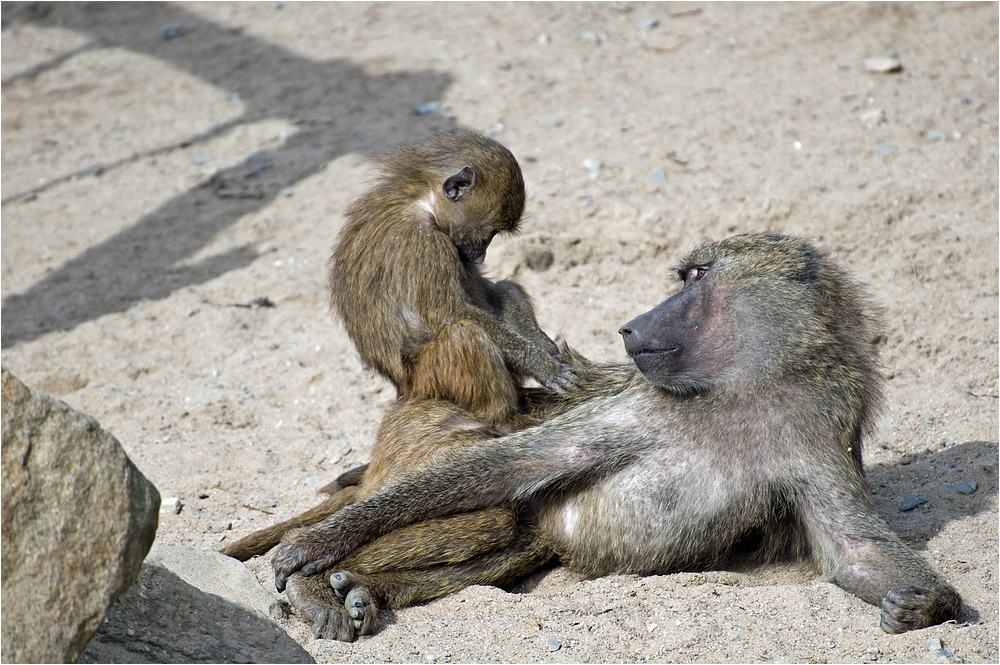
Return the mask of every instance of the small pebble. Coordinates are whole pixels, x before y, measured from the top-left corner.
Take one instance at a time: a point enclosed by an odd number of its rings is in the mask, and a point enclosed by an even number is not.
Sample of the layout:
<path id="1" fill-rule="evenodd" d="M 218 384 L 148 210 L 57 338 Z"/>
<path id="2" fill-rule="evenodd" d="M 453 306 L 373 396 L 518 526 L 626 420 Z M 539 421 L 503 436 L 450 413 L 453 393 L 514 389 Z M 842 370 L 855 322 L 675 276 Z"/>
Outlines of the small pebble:
<path id="1" fill-rule="evenodd" d="M 185 34 L 185 30 L 183 26 L 168 26 L 162 30 L 161 35 L 164 40 L 172 40 Z"/>
<path id="2" fill-rule="evenodd" d="M 591 172 L 591 177 L 596 177 L 597 173 L 600 171 L 604 164 L 599 160 L 593 159 L 586 159 L 582 161 L 582 166 Z"/>
<path id="3" fill-rule="evenodd" d="M 899 508 L 899 512 L 905 512 L 913 509 L 920 505 L 927 503 L 927 496 L 922 494 L 920 495 L 910 497 L 903 501 Z"/>
<path id="4" fill-rule="evenodd" d="M 166 514 L 180 514 L 183 507 L 183 504 L 179 497 L 168 497 L 161 500 L 160 512 Z"/>
<path id="5" fill-rule="evenodd" d="M 553 122 L 553 126 L 556 128 L 563 126 L 564 122 L 563 120 L 559 119 L 558 119 Z"/>
<path id="6" fill-rule="evenodd" d="M 636 23 L 636 28 L 641 31 L 649 30 L 659 25 L 660 21 L 657 19 L 653 18 L 651 19 L 641 20 Z"/>
<path id="7" fill-rule="evenodd" d="M 972 493 L 978 488 L 978 481 L 969 481 L 951 485 L 945 485 L 950 490 L 964 495 L 968 495 Z"/>
<path id="8" fill-rule="evenodd" d="M 951 104 L 955 106 L 972 105 L 972 100 L 966 97 L 961 98 L 956 98 L 951 100 Z"/>
<path id="9" fill-rule="evenodd" d="M 270 301 L 268 295 L 259 295 L 252 298 L 248 303 L 251 308 L 264 307 L 274 307 L 274 303 Z"/>
<path id="10" fill-rule="evenodd" d="M 875 154 L 880 155 L 884 155 L 889 153 L 898 152 L 899 148 L 893 144 L 877 144 L 874 148 Z"/>
<path id="11" fill-rule="evenodd" d="M 924 137 L 928 140 L 945 140 L 947 137 L 943 131 L 935 129 L 936 130 L 929 130 Z"/>
<path id="12" fill-rule="evenodd" d="M 278 501 L 273 499 L 268 501 L 268 506 L 273 508 L 278 506 Z"/>
<path id="13" fill-rule="evenodd" d="M 22 196 L 20 200 L 23 202 L 28 202 L 33 201 L 37 199 L 37 193 L 33 192 L 30 192 Z"/>
<path id="14" fill-rule="evenodd" d="M 886 122 L 887 119 L 885 113 L 882 109 L 871 109 L 861 114 L 859 118 L 862 123 L 870 126 L 874 126 Z"/>
<path id="15" fill-rule="evenodd" d="M 554 652 L 559 650 L 562 645 L 557 640 L 550 638 L 547 642 L 547 648 L 549 652 Z"/>
<path id="16" fill-rule="evenodd" d="M 926 647 L 928 651 L 934 652 L 938 652 L 942 651 L 943 647 L 941 640 L 938 638 L 930 638 L 926 640 Z"/>
<path id="17" fill-rule="evenodd" d="M 290 188 L 285 188 L 279 191 L 282 196 L 289 197 L 294 193 L 294 189 Z"/>
<path id="18" fill-rule="evenodd" d="M 867 657 L 872 660 L 877 660 L 881 654 L 880 650 L 876 647 L 869 647 L 864 651 Z"/>
<path id="19" fill-rule="evenodd" d="M 425 115 L 431 113 L 440 109 L 441 105 L 441 101 L 432 101 L 434 102 L 429 102 L 415 108 L 414 112 L 418 115 Z"/>
<path id="20" fill-rule="evenodd" d="M 657 182 L 666 182 L 666 173 L 662 170 L 653 170 L 650 175 L 653 180 Z"/>
<path id="21" fill-rule="evenodd" d="M 903 67 L 898 57 L 875 57 L 866 59 L 864 63 L 866 69 L 871 72 L 882 73 L 890 73 L 902 71 Z"/>
<path id="22" fill-rule="evenodd" d="M 212 162 L 214 158 L 211 154 L 199 154 L 193 156 L 193 161 L 197 164 L 202 164 Z"/>

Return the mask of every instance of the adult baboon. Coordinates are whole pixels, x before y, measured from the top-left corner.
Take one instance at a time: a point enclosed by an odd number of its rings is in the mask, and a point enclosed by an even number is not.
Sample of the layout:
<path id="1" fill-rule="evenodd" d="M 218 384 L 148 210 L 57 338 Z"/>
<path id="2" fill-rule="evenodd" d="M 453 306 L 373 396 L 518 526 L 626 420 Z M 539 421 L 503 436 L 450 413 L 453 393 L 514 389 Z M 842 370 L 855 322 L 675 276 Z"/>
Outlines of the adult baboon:
<path id="1" fill-rule="evenodd" d="M 431 552 L 443 547 L 433 530 L 414 523 L 513 502 L 526 522 L 565 566 L 592 576 L 614 573 L 650 574 L 703 569 L 750 556 L 763 560 L 791 552 L 809 556 L 823 576 L 881 610 L 881 628 L 893 634 L 959 617 L 961 597 L 890 530 L 875 510 L 862 472 L 861 451 L 883 399 L 875 345 L 881 329 L 864 291 L 822 253 L 801 239 L 771 235 L 742 235 L 696 248 L 676 267 L 684 287 L 665 302 L 621 327 L 626 349 L 639 371 L 619 386 L 533 428 L 456 448 L 315 526 L 288 533 L 272 561 L 279 589 L 288 581 L 316 607 L 325 603 L 313 574 L 329 570 L 339 590 L 358 588 L 349 609 L 362 617 L 371 598 L 389 605 L 431 598 L 434 586 L 448 590 L 488 577 L 497 561 L 532 554 L 518 541 L 458 563 L 409 572 L 397 561 L 367 576 L 354 573 L 394 547 L 405 565 L 405 546 Z M 417 599 L 405 586 L 430 582 Z"/>

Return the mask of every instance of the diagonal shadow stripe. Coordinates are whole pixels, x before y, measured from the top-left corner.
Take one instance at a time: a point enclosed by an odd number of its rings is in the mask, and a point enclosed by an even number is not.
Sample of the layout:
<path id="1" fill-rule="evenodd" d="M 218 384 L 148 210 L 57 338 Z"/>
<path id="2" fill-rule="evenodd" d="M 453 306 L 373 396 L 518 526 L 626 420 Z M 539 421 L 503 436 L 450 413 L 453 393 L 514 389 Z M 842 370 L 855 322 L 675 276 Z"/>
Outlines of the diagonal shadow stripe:
<path id="1" fill-rule="evenodd" d="M 349 59 L 309 60 L 281 47 L 211 22 L 167 3 L 48 4 L 45 11 L 4 4 L 4 27 L 19 21 L 62 27 L 91 35 L 101 45 L 123 48 L 164 60 L 238 96 L 248 109 L 246 123 L 273 117 L 297 122 L 298 130 L 276 149 L 260 153 L 173 198 L 138 220 L 134 225 L 83 251 L 23 292 L 7 297 L 2 309 L 2 347 L 59 330 L 68 330 L 103 315 L 128 310 L 136 301 L 162 299 L 181 288 L 202 283 L 252 263 L 257 253 L 250 247 L 236 248 L 187 267 L 179 265 L 248 213 L 267 205 L 280 191 L 320 171 L 330 161 L 348 153 L 368 153 L 389 143 L 423 137 L 444 127 L 444 120 L 433 114 L 417 116 L 413 109 L 431 100 L 440 99 L 452 80 L 451 75 L 433 72 L 405 71 L 371 75 Z M 243 197 L 231 194 L 253 171 L 252 194 Z M 183 26 L 183 33 L 175 39 L 163 39 L 164 26 Z M 260 173 L 262 162 L 272 166 Z"/>

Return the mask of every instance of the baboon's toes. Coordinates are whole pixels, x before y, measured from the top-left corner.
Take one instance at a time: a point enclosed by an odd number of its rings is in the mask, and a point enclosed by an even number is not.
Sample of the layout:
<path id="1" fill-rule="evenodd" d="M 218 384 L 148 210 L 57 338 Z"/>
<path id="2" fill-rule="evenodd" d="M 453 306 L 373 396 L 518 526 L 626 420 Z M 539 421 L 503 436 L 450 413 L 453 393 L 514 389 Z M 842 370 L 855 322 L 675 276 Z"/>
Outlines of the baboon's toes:
<path id="1" fill-rule="evenodd" d="M 347 594 L 345 600 L 345 607 L 353 621 L 354 628 L 362 635 L 372 634 L 378 628 L 377 613 L 377 606 L 367 590 L 362 587 L 354 587 Z"/>
<path id="2" fill-rule="evenodd" d="M 347 571 L 339 571 L 333 573 L 330 577 L 330 583 L 339 598 L 344 599 L 351 588 L 352 575 Z"/>
<path id="3" fill-rule="evenodd" d="M 287 585 L 287 595 L 293 607 L 304 615 L 311 623 L 314 636 L 318 639 L 332 639 L 348 642 L 355 640 L 357 633 L 354 619 L 347 610 L 332 598 L 326 599 L 314 586 L 311 580 L 297 575 L 290 578 Z"/>

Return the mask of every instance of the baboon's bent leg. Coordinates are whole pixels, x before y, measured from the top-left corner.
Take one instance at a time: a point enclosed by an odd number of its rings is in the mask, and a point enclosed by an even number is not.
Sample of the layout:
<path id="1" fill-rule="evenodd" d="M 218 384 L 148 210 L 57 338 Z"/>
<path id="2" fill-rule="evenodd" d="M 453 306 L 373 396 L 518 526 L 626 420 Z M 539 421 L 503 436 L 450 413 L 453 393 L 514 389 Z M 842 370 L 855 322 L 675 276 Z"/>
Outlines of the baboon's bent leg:
<path id="1" fill-rule="evenodd" d="M 533 529 L 521 524 L 512 542 L 464 561 L 422 568 L 384 569 L 363 574 L 353 572 L 349 569 L 307 577 L 297 574 L 289 578 L 287 588 L 291 603 L 313 622 L 314 635 L 350 642 L 357 635 L 373 634 L 379 627 L 378 612 L 380 608 L 398 609 L 430 601 L 473 585 L 505 586 L 535 571 L 553 558 L 553 551 L 538 538 Z M 362 549 L 338 564 L 350 564 L 355 555 L 362 555 Z M 370 556 L 367 565 L 373 565 Z"/>
<path id="2" fill-rule="evenodd" d="M 500 350 L 481 327 L 472 321 L 461 320 L 446 327 L 415 356 L 411 372 L 412 386 L 404 397 L 435 400 L 450 400 L 477 417 L 497 426 L 511 419 L 519 401 L 516 383 Z"/>

